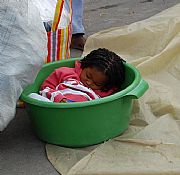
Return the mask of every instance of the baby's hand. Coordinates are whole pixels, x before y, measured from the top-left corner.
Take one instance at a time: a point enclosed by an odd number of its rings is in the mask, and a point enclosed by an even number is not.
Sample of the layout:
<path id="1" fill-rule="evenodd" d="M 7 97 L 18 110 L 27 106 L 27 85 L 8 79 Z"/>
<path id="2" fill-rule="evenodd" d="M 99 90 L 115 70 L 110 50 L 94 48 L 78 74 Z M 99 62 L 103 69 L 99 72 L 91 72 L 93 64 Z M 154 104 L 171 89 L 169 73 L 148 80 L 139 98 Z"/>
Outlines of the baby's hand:
<path id="1" fill-rule="evenodd" d="M 67 98 L 66 100 L 65 98 L 61 100 L 60 103 L 67 103 Z"/>

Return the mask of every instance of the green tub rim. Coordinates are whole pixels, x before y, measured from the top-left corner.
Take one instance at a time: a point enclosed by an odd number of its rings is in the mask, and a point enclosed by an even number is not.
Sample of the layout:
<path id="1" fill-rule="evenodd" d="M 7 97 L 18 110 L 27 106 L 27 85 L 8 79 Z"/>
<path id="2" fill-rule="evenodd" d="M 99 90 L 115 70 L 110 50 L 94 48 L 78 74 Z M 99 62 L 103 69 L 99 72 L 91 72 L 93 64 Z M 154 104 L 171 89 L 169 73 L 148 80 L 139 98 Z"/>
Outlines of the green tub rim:
<path id="1" fill-rule="evenodd" d="M 143 91 L 141 95 L 140 93 L 140 96 L 144 94 L 144 92 L 148 89 L 148 85 L 147 82 L 142 79 L 139 71 L 132 65 L 128 63 L 125 63 L 127 67 L 132 68 L 135 74 L 135 78 L 131 84 L 127 87 L 119 92 L 116 93 L 109 96 L 94 100 L 85 102 L 67 103 L 52 103 L 41 101 L 34 99 L 31 98 L 26 95 L 26 92 L 34 86 L 36 82 L 37 76 L 33 84 L 27 86 L 23 91 L 20 97 L 20 99 L 27 103 L 41 107 L 52 108 L 74 108 L 85 107 L 100 104 L 110 102 L 120 98 L 128 95 L 133 96 L 135 97 L 133 98 L 139 98 L 134 96 L 137 96 L 132 93 L 131 95 L 131 93 L 139 84 L 143 84 Z M 43 65 L 40 71 L 45 68 L 51 66 L 58 63 L 54 62 L 51 62 L 53 63 L 50 63 Z M 74 61 L 82 59 L 80 58 L 72 58 L 68 60 L 61 60 L 62 64 L 63 63 L 70 61 Z"/>

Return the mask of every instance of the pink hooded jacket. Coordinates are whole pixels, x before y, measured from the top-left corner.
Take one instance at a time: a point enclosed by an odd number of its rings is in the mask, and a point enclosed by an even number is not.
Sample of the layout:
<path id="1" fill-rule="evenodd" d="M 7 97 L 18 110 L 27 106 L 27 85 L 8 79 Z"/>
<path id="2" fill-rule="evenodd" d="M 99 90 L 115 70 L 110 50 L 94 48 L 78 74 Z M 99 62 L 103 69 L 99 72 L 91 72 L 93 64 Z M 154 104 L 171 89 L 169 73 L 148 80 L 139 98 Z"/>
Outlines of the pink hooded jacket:
<path id="1" fill-rule="evenodd" d="M 84 86 L 80 81 L 80 75 L 82 70 L 81 68 L 81 64 L 78 60 L 75 63 L 75 68 L 64 67 L 60 67 L 50 74 L 50 76 L 45 80 L 41 86 L 40 90 L 40 94 L 54 102 L 59 102 L 63 99 L 65 99 L 68 101 L 78 102 L 87 101 L 104 97 L 111 95 L 115 91 L 112 89 L 106 92 L 103 92 L 99 90 L 93 90 L 89 88 Z"/>

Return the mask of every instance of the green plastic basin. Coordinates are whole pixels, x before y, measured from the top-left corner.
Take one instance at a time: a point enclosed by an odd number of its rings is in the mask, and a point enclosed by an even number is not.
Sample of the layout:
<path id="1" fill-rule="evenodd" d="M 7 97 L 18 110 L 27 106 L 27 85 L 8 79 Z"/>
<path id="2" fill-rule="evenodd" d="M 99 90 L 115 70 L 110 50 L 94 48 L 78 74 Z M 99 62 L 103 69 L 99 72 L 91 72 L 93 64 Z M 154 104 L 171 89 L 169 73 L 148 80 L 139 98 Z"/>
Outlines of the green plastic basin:
<path id="1" fill-rule="evenodd" d="M 132 100 L 141 97 L 148 88 L 147 82 L 141 78 L 139 71 L 133 66 L 125 62 L 126 72 L 126 80 L 121 91 L 117 93 L 107 97 L 99 99 L 86 102 L 66 103 L 50 103 L 41 101 L 28 97 L 29 94 L 33 92 L 38 92 L 40 86 L 45 78 L 56 68 L 64 66 L 73 67 L 76 60 L 78 60 L 81 58 L 72 58 L 72 59 L 45 64 L 39 72 L 33 84 L 32 84 L 25 88 L 21 95 L 21 99 L 25 102 L 28 113 L 32 122 L 32 124 L 39 138 L 44 141 L 50 143 L 68 147 L 82 147 L 95 144 L 100 143 L 107 140 L 117 136 L 127 129 L 129 124 L 132 108 Z"/>

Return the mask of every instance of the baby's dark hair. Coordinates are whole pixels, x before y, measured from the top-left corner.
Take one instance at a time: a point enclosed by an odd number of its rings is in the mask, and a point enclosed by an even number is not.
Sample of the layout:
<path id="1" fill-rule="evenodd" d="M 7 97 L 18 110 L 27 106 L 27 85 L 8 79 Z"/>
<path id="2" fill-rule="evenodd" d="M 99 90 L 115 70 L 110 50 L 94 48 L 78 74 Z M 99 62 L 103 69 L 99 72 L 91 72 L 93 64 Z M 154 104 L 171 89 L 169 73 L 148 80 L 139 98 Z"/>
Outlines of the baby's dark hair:
<path id="1" fill-rule="evenodd" d="M 108 77 L 108 81 L 107 82 L 102 90 L 103 91 L 107 91 L 114 87 L 115 88 L 117 88 L 117 91 L 121 89 L 121 86 L 122 84 L 125 80 L 125 67 L 123 63 L 124 62 L 125 62 L 122 58 L 113 52 L 108 50 L 108 49 L 103 48 L 99 48 L 99 49 L 91 51 L 90 53 L 81 60 L 81 68 L 83 69 L 89 67 L 94 67 L 101 71 Z"/>

